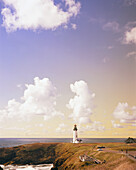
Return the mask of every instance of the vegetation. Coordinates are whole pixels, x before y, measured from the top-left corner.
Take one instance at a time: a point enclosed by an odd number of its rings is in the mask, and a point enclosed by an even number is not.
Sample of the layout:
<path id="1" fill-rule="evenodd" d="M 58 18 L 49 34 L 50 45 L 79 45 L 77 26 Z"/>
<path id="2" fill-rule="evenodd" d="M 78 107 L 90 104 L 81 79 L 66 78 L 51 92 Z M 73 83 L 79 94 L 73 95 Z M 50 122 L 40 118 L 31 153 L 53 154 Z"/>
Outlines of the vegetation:
<path id="1" fill-rule="evenodd" d="M 31 164 L 37 164 L 48 163 L 52 163 L 55 159 L 55 148 L 56 144 L 31 144 L 29 145 L 24 145 L 16 147 L 6 148 L 0 148 L 0 164 L 16 164 L 20 165 Z"/>
<path id="2" fill-rule="evenodd" d="M 125 154 L 119 153 L 121 150 L 126 148 L 131 151 L 135 151 L 136 149 L 136 144 L 130 145 L 125 144 L 121 143 L 108 143 L 106 144 L 62 144 L 58 144 L 57 148 L 56 149 L 56 154 L 59 156 L 55 159 L 54 164 L 54 168 L 57 169 L 57 168 L 61 170 L 62 169 L 83 169 L 87 170 L 94 169 L 92 170 L 102 169 L 100 170 L 114 169 L 120 166 L 125 163 L 127 169 L 129 169 L 129 167 L 131 167 L 130 169 L 135 170 L 136 168 L 136 162 L 128 158 Z M 82 162 L 79 160 L 79 156 L 85 154 L 92 157 L 97 159 L 103 162 L 104 160 L 107 161 L 103 164 L 95 164 L 91 162 Z M 104 151 L 97 151 L 97 147 L 99 146 L 104 146 L 106 150 Z M 111 152 L 114 150 L 115 150 L 115 152 Z"/>
<path id="3" fill-rule="evenodd" d="M 136 139 L 131 138 L 129 137 L 126 141 L 125 139 L 125 143 L 136 143 Z"/>
<path id="4" fill-rule="evenodd" d="M 124 154 L 120 153 L 122 149 L 126 150 L 126 147 L 128 151 L 136 151 L 136 144 L 115 143 L 99 144 L 85 144 L 59 143 L 41 143 L 37 144 L 31 144 L 8 148 L 0 148 L 0 164 L 16 164 L 20 165 L 27 164 L 34 164 L 53 163 L 55 167 L 51 168 L 55 170 L 68 169 L 92 169 L 96 170 L 99 169 L 103 170 L 110 169 L 115 169 L 127 167 L 127 169 L 136 169 L 136 162 L 132 160 Z M 82 155 L 85 154 L 89 156 L 97 159 L 103 162 L 105 160 L 107 161 L 106 162 L 102 164 L 96 164 L 92 162 L 81 162 L 78 157 Z M 97 151 L 97 146 L 104 146 L 105 151 Z"/>

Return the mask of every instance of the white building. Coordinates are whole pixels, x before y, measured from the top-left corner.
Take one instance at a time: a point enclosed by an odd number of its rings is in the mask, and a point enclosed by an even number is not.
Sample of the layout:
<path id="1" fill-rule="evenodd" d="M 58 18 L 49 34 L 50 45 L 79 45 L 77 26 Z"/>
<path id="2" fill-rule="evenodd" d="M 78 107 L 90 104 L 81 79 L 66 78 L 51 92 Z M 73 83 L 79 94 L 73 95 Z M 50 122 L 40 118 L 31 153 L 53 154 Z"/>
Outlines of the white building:
<path id="1" fill-rule="evenodd" d="M 83 141 L 80 139 L 78 139 L 78 133 L 77 132 L 78 128 L 77 130 L 77 125 L 74 125 L 73 134 L 73 143 L 81 143 Z"/>

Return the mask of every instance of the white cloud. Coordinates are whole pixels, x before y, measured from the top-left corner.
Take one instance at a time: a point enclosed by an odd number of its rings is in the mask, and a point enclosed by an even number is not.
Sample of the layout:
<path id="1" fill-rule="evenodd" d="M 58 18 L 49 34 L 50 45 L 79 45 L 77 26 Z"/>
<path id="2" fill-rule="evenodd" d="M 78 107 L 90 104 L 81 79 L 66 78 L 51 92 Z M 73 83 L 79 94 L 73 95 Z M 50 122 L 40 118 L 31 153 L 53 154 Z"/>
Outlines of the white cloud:
<path id="1" fill-rule="evenodd" d="M 77 29 L 77 25 L 72 23 L 71 25 L 74 30 L 76 30 Z"/>
<path id="2" fill-rule="evenodd" d="M 64 25 L 64 29 L 68 29 L 68 26 L 66 25 Z"/>
<path id="3" fill-rule="evenodd" d="M 121 118 L 120 123 L 124 123 L 131 124 L 135 122 L 134 120 L 126 120 L 122 119 Z"/>
<path id="4" fill-rule="evenodd" d="M 119 32 L 120 31 L 119 24 L 115 21 L 111 22 L 109 22 L 104 25 L 103 24 L 103 29 L 106 30 L 112 30 L 114 32 Z"/>
<path id="5" fill-rule="evenodd" d="M 68 11 L 71 15 L 72 17 L 73 15 L 76 16 L 77 15 L 80 9 L 81 5 L 78 1 L 76 4 L 75 0 L 65 0 L 66 4 L 66 6 L 70 7 L 68 9 Z"/>
<path id="6" fill-rule="evenodd" d="M 127 31 L 132 29 L 132 28 L 136 27 L 136 21 L 130 21 L 132 22 L 128 22 L 125 26 L 125 28 Z"/>
<path id="7" fill-rule="evenodd" d="M 126 56 L 128 58 L 132 58 L 136 60 L 136 51 L 131 51 L 133 52 L 129 52 Z"/>
<path id="8" fill-rule="evenodd" d="M 123 128 L 123 126 L 119 124 L 115 123 L 115 121 L 113 120 L 111 120 L 112 126 L 115 128 Z"/>
<path id="9" fill-rule="evenodd" d="M 3 15 L 3 25 L 6 29 L 8 32 L 15 31 L 18 29 L 23 29 L 27 30 L 30 29 L 34 30 L 39 29 L 44 29 L 46 30 L 51 29 L 55 29 L 60 26 L 62 25 L 66 25 L 69 21 L 71 17 L 75 16 L 79 13 L 81 5 L 79 2 L 75 2 L 75 0 L 64 0 L 65 4 L 65 9 L 63 10 L 60 6 L 62 5 L 60 4 L 55 5 L 54 0 L 3 0 L 5 6 L 2 10 L 1 14 Z"/>
<path id="10" fill-rule="evenodd" d="M 88 87 L 87 83 L 81 80 L 82 81 L 77 81 L 73 84 L 70 85 L 70 88 L 73 93 L 75 93 L 75 97 L 70 99 L 69 102 L 70 103 L 66 106 L 70 109 L 73 109 L 73 114 L 72 112 L 71 116 L 74 120 L 76 123 L 80 123 L 81 125 L 81 123 L 86 124 L 84 123 L 89 123 L 91 122 L 90 117 L 92 113 L 92 107 L 93 109 L 92 101 L 95 96 L 95 94 L 90 91 Z"/>
<path id="11" fill-rule="evenodd" d="M 136 44 L 136 27 L 131 28 L 129 31 L 126 31 L 125 36 L 124 43 L 129 44 L 133 43 Z"/>
<path id="12" fill-rule="evenodd" d="M 130 57 L 135 57 L 136 59 L 136 51 L 131 51 L 133 52 L 129 52 L 127 55 L 128 59 Z"/>
<path id="13" fill-rule="evenodd" d="M 41 80 L 38 77 L 34 78 L 34 84 L 28 84 L 26 86 L 26 90 L 24 91 L 24 95 L 22 98 L 21 96 L 22 102 L 18 102 L 14 99 L 8 101 L 8 105 L 3 109 L 0 110 L 0 120 L 12 118 L 12 119 L 16 119 L 20 118 L 25 119 L 30 117 L 34 115 L 41 115 L 43 116 L 45 120 L 49 119 L 55 116 L 63 116 L 63 114 L 59 112 L 57 112 L 55 108 L 56 104 L 56 100 L 57 96 L 56 89 L 48 78 L 41 79 Z"/>
<path id="14" fill-rule="evenodd" d="M 58 128 L 56 128 L 56 132 L 59 133 L 65 133 L 67 130 L 67 125 L 63 123 L 59 124 Z"/>
<path id="15" fill-rule="evenodd" d="M 81 131 L 85 132 L 86 131 L 104 131 L 105 129 L 105 128 L 102 123 L 98 121 L 95 121 L 91 124 L 93 125 L 87 125 L 86 127 L 82 127 L 81 130 Z"/>
<path id="16" fill-rule="evenodd" d="M 21 90 L 23 90 L 23 88 L 22 84 L 18 84 L 17 87 Z"/>
<path id="17" fill-rule="evenodd" d="M 128 121 L 132 121 L 132 123 L 135 119 L 136 121 L 136 107 L 135 106 L 131 107 L 129 107 L 128 103 L 119 103 L 113 113 L 113 115 L 116 119 L 120 120 L 121 123 L 125 122 L 124 123 Z"/>
<path id="18" fill-rule="evenodd" d="M 126 5 L 131 6 L 132 5 L 136 5 L 136 0 L 124 0 L 126 1 L 122 0 L 124 1 Z"/>
<path id="19" fill-rule="evenodd" d="M 107 31 L 111 31 L 115 33 L 117 33 L 121 32 L 121 29 L 119 23 L 116 21 L 108 21 L 108 23 L 105 19 L 99 18 L 90 18 L 89 21 L 90 22 L 93 24 L 99 24 L 102 28 L 103 30 Z M 110 49 L 112 49 L 111 47 Z"/>

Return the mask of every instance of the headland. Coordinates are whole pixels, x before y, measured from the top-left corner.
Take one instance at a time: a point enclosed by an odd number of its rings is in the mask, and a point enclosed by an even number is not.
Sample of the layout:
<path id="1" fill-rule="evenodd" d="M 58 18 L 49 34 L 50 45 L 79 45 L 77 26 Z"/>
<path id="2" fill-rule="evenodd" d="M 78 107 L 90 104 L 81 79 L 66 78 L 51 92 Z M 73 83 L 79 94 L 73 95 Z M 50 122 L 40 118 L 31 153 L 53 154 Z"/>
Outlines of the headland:
<path id="1" fill-rule="evenodd" d="M 24 165 L 28 164 L 29 165 L 34 164 L 32 165 L 41 164 L 49 164 L 53 163 L 53 170 L 69 169 L 74 169 L 76 170 L 81 169 L 85 169 L 89 170 L 91 169 L 95 170 L 99 169 L 103 170 L 112 169 L 116 170 L 127 169 L 135 170 L 136 168 L 136 158 L 135 160 L 136 152 L 136 143 L 129 144 L 123 143 L 97 143 L 89 144 L 81 143 L 77 144 L 69 143 L 37 143 L 33 144 L 28 144 L 14 147 L 4 148 L 0 148 L 0 164 L 9 165 L 7 164 L 20 165 Z M 82 156 L 88 159 L 81 160 Z"/>

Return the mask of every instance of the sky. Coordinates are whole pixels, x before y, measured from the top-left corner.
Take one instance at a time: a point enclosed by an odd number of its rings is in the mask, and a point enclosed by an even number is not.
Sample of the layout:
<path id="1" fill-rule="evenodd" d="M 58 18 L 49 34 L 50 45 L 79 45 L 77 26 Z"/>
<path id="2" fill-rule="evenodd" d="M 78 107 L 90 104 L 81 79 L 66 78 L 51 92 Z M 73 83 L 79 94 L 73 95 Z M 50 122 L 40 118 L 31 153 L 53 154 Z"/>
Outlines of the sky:
<path id="1" fill-rule="evenodd" d="M 73 125 L 77 123 L 79 138 L 123 138 L 132 137 L 136 138 L 136 0 L 54 0 L 0 0 L 0 138 L 12 138 L 16 137 L 29 138 L 33 137 L 38 138 L 67 138 L 72 137 L 72 133 Z"/>

